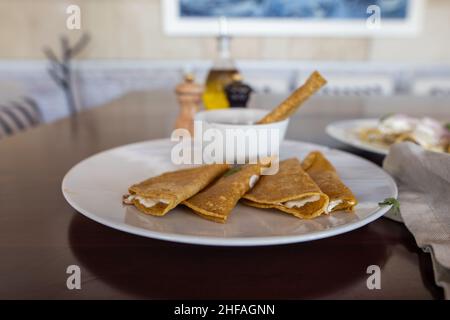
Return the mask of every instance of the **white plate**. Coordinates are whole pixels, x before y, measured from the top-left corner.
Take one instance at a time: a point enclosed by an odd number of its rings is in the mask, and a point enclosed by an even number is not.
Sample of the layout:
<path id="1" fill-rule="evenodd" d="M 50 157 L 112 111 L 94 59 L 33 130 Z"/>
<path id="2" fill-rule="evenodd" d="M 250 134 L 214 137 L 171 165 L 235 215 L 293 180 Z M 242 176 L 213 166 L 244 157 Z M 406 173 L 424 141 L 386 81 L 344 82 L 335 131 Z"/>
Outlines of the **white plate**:
<path id="1" fill-rule="evenodd" d="M 87 217 L 102 224 L 122 231 L 147 237 L 177 242 L 206 245 L 235 246 L 253 246 L 282 244 L 307 241 L 328 237 L 347 232 L 363 226 L 380 217 L 387 212 L 390 206 L 379 207 L 377 203 L 388 197 L 397 197 L 397 188 L 391 177 L 375 164 L 351 154 L 317 145 L 291 141 L 283 142 L 280 155 L 282 159 L 293 157 L 303 158 L 311 150 L 321 150 L 336 167 L 344 182 L 352 189 L 359 201 L 354 213 L 339 212 L 311 220 L 302 220 L 275 210 L 258 209 L 240 204 L 235 208 L 225 225 L 202 219 L 183 206 L 179 206 L 163 217 L 156 217 L 144 215 L 131 206 L 122 205 L 122 196 L 130 185 L 141 180 L 174 168 L 170 160 L 171 141 L 165 139 L 132 144 L 106 151 L 93 156 L 79 163 L 67 173 L 62 183 L 62 191 L 70 205 Z"/>
<path id="2" fill-rule="evenodd" d="M 334 122 L 330 124 L 326 127 L 326 132 L 332 137 L 342 142 L 357 148 L 375 153 L 382 155 L 387 155 L 389 151 L 389 148 L 384 146 L 369 143 L 361 140 L 358 136 L 357 132 L 360 128 L 375 127 L 379 124 L 379 119 L 356 119 L 354 120 L 349 120 Z"/>

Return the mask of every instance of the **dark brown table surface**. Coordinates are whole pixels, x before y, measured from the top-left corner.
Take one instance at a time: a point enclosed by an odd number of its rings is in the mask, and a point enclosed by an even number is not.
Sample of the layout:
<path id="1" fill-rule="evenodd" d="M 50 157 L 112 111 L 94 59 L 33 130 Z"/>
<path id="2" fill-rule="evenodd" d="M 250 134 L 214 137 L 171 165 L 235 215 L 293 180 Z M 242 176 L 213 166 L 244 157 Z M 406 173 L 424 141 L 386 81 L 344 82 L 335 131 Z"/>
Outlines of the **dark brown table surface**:
<path id="1" fill-rule="evenodd" d="M 412 236 L 402 224 L 383 218 L 357 230 L 331 238 L 304 243 L 269 247 L 210 247 L 172 243 L 131 235 L 105 227 L 84 217 L 69 206 L 63 198 L 60 185 L 64 174 L 76 163 L 97 152 L 128 143 L 150 139 L 167 137 L 171 131 L 178 109 L 174 96 L 169 92 L 138 92 L 127 95 L 105 106 L 82 112 L 73 118 L 61 120 L 0 141 L 0 298 L 78 299 L 185 298 L 290 298 L 339 298 L 385 299 L 398 298 L 430 299 L 442 297 L 442 291 L 434 284 L 430 256 L 418 249 Z M 323 128 L 333 120 L 378 116 L 389 112 L 404 111 L 414 115 L 431 115 L 449 120 L 449 100 L 443 100 L 406 97 L 386 98 L 337 98 L 315 97 L 292 119 L 287 138 L 324 144 L 354 152 L 380 164 L 382 157 L 350 149 L 326 136 Z M 82 290 L 68 290 L 66 286 L 66 267 L 77 264 L 81 268 Z M 381 266 L 381 290 L 368 290 L 366 268 L 373 264 Z M 255 96 L 251 105 L 269 108 L 282 99 L 277 96 Z"/>

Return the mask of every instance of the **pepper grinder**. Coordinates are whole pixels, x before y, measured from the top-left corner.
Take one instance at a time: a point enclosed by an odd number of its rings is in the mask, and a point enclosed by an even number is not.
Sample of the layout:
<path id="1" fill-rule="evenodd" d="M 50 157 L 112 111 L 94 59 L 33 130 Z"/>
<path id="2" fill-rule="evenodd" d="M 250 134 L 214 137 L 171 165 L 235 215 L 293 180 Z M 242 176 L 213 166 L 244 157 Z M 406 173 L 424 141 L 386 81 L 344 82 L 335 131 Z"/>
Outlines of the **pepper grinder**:
<path id="1" fill-rule="evenodd" d="M 193 136 L 194 132 L 194 117 L 195 113 L 199 110 L 203 92 L 204 90 L 203 86 L 195 83 L 194 75 L 189 73 L 184 76 L 184 81 L 177 86 L 175 91 L 177 95 L 178 100 L 181 109 L 175 124 L 176 129 L 182 128 L 187 129 Z"/>

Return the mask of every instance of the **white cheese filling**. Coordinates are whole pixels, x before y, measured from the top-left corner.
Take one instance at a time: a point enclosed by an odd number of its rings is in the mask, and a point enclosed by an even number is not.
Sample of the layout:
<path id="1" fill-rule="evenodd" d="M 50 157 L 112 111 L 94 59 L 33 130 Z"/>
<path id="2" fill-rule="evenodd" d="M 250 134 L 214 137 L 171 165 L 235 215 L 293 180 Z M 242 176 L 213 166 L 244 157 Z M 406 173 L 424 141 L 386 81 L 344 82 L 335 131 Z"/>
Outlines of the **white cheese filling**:
<path id="1" fill-rule="evenodd" d="M 319 195 L 313 195 L 315 196 L 311 196 L 303 198 L 297 200 L 293 200 L 282 203 L 282 205 L 287 207 L 290 208 L 300 208 L 307 204 L 307 203 L 319 201 L 320 197 Z"/>
<path id="2" fill-rule="evenodd" d="M 257 175 L 252 175 L 249 180 L 249 186 L 251 190 L 255 185 L 259 179 L 259 176 Z"/>
<path id="3" fill-rule="evenodd" d="M 326 211 L 327 213 L 331 212 L 334 208 L 343 202 L 341 199 L 337 199 L 339 200 L 334 200 L 330 201 Z"/>
<path id="4" fill-rule="evenodd" d="M 417 119 L 412 118 L 401 114 L 397 114 L 389 117 L 385 119 L 381 122 L 379 126 L 379 130 L 384 134 L 399 134 L 413 130 L 417 123 Z"/>
<path id="5" fill-rule="evenodd" d="M 423 118 L 418 124 L 415 128 L 411 135 L 416 142 L 420 145 L 426 148 L 431 148 L 440 144 L 442 136 L 442 126 L 438 123 L 433 120 L 427 118 Z"/>
<path id="6" fill-rule="evenodd" d="M 139 203 L 148 208 L 152 207 L 158 204 L 158 203 L 169 204 L 170 202 L 169 200 L 163 199 L 153 199 L 142 197 L 143 196 L 130 195 L 129 197 L 128 195 L 127 201 L 131 202 L 132 201 L 135 199 L 138 200 Z"/>

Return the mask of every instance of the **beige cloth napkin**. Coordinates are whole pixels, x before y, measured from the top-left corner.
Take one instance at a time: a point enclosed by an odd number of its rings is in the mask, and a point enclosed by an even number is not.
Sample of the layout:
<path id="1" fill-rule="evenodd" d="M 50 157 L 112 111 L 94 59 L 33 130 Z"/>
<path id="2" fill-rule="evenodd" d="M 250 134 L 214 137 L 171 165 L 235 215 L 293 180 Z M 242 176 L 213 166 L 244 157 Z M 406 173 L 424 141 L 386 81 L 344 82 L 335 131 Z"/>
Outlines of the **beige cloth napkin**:
<path id="1" fill-rule="evenodd" d="M 430 253 L 432 258 L 436 284 L 443 288 L 446 299 L 450 299 L 450 154 L 439 153 L 427 151 L 411 142 L 397 144 L 391 147 L 389 154 L 385 159 L 383 165 L 384 169 L 392 175 L 396 181 L 399 189 L 400 213 L 406 226 L 414 236 L 417 243 L 423 250 Z"/>

